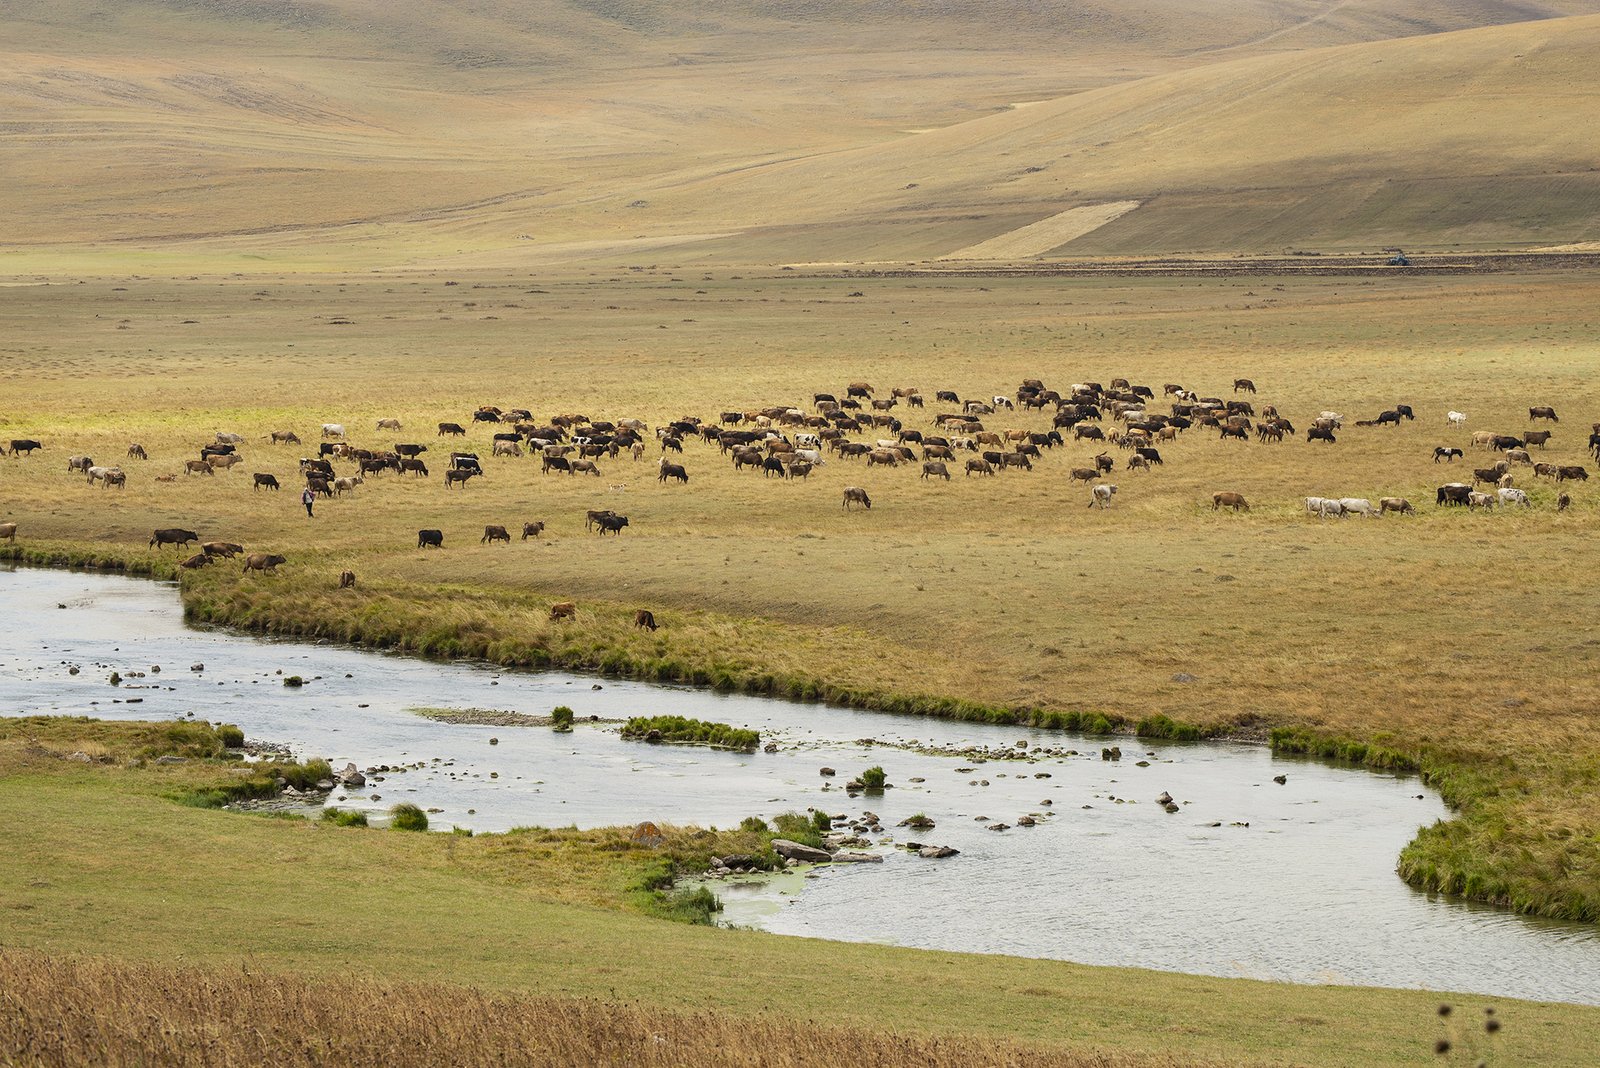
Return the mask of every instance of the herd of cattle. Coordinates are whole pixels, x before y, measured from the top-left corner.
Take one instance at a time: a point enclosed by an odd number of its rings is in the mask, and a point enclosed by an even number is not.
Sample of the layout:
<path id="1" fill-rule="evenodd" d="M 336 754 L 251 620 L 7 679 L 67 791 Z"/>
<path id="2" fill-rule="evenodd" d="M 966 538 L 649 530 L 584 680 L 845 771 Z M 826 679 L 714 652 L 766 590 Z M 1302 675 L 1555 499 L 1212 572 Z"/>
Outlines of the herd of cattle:
<path id="1" fill-rule="evenodd" d="M 489 426 L 491 458 L 536 457 L 543 475 L 602 477 L 600 465 L 627 456 L 633 463 L 657 449 L 656 480 L 686 485 L 691 477 L 682 459 L 691 442 L 717 448 L 736 471 L 759 472 L 764 479 L 805 480 L 829 461 L 918 470 L 922 479 L 950 480 L 955 466 L 967 477 L 992 477 L 1006 471 L 1031 472 L 1048 451 L 1074 443 L 1089 443 L 1099 451 L 1068 471 L 1068 482 L 1086 484 L 1089 508 L 1110 508 L 1119 486 L 1104 480 L 1119 466 L 1110 449 L 1121 450 L 1125 471 L 1164 467 L 1161 447 L 1187 434 L 1216 433 L 1219 439 L 1278 445 L 1300 431 L 1270 403 L 1256 409 L 1254 381 L 1236 378 L 1230 397 L 1203 397 L 1177 384 L 1164 384 L 1159 413 L 1154 389 L 1118 378 L 1106 383 L 1078 382 L 1062 393 L 1035 379 L 1024 380 L 1014 394 L 962 400 L 954 391 L 936 390 L 931 418 L 920 389 L 896 388 L 881 396 L 869 382 L 851 382 L 842 395 L 815 393 L 808 410 L 789 405 L 720 412 L 716 421 L 688 416 L 651 428 L 642 418 L 599 419 L 571 412 L 536 421 L 527 408 L 481 407 L 468 424 Z M 1474 431 L 1469 444 L 1489 457 L 1470 482 L 1454 481 L 1438 486 L 1434 505 L 1486 509 L 1499 505 L 1533 506 L 1526 490 L 1513 484 L 1523 473 L 1558 484 L 1588 481 L 1584 465 L 1540 462 L 1556 431 L 1545 427 L 1514 434 Z M 311 498 L 343 496 L 381 475 L 429 479 L 426 440 L 377 449 L 355 446 L 341 423 L 321 424 L 317 454 L 299 459 L 298 471 Z M 1304 497 L 1305 512 L 1320 518 L 1415 513 L 1409 499 Z M 182 475 L 209 477 L 245 462 L 238 433 L 218 433 L 183 462 Z M 479 453 L 451 448 L 439 465 L 446 490 L 462 489 L 485 472 Z M 71 455 L 66 470 L 104 488 L 127 486 L 127 472 L 84 455 Z M 1333 447 L 1345 429 L 1345 416 L 1324 410 L 1306 425 L 1305 440 Z M 630 524 L 626 514 L 593 509 L 585 515 L 586 529 L 617 536 Z M 198 567 L 243 553 L 237 545 L 210 541 L 183 566 Z M 1050 414 L 1049 429 L 1027 430 L 997 426 L 1019 409 Z M 1399 404 L 1353 426 L 1394 426 L 1416 419 L 1411 405 Z M 1250 511 L 1243 494 L 1223 489 L 1211 495 L 1212 510 Z M 198 534 L 182 529 L 155 530 L 150 546 L 199 542 Z M 840 505 L 871 509 L 871 497 L 861 486 L 845 486 Z M 274 554 L 248 554 L 244 570 L 270 572 L 284 560 Z M 462 422 L 438 422 L 432 440 L 461 438 L 469 434 Z M 6 451 L 12 457 L 30 456 L 45 447 L 36 439 L 14 439 Z M 1441 445 L 1432 450 L 1435 465 L 1466 458 L 1465 449 Z M 282 487 L 276 474 L 252 472 L 251 489 L 275 491 Z M 302 445 L 294 430 L 277 430 L 264 438 L 270 446 Z M 418 549 L 444 547 L 441 529 L 418 530 Z M 1553 407 L 1529 407 L 1528 422 L 1560 423 Z M 508 528 L 490 524 L 480 543 L 511 542 Z M 1599 422 L 1591 428 L 1587 453 L 1600 460 Z M 924 427 L 907 426 L 895 409 L 918 410 Z M 135 442 L 127 448 L 126 460 L 149 461 L 148 451 Z M 1465 426 L 1467 414 L 1450 410 L 1445 421 L 1452 429 Z M 399 419 L 378 419 L 377 430 L 400 434 Z M 523 524 L 522 541 L 540 535 L 543 521 Z M 15 539 L 16 523 L 0 524 L 0 539 Z M 1558 491 L 1557 510 L 1570 506 L 1570 494 Z M 166 472 L 156 481 L 177 482 L 178 475 Z M 345 572 L 340 584 L 352 585 L 355 577 Z"/>

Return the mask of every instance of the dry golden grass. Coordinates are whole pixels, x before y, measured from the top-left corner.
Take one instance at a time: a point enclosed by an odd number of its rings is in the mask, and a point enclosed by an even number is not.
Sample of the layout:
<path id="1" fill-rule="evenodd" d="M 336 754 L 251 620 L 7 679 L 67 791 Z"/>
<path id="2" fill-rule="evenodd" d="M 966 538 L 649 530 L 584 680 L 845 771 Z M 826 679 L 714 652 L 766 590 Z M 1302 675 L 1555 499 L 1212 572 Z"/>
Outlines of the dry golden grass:
<path id="1" fill-rule="evenodd" d="M 405 984 L 360 978 L 314 979 L 247 968 L 209 969 L 75 957 L 62 958 L 0 948 L 0 1061 L 18 1068 L 83 1065 L 218 1068 L 267 1064 L 321 1066 L 334 1062 L 402 1066 L 500 1066 L 518 1064 L 579 1068 L 608 1064 L 668 1068 L 730 1065 L 778 1068 L 848 1064 L 867 1068 L 1040 1066 L 1044 1068 L 1156 1068 L 1224 1063 L 1187 1057 L 1109 1052 L 1061 1051 L 993 1038 L 918 1036 L 774 1016 L 745 1017 L 713 1011 L 673 1012 L 639 1002 L 492 994 L 455 984 Z"/>

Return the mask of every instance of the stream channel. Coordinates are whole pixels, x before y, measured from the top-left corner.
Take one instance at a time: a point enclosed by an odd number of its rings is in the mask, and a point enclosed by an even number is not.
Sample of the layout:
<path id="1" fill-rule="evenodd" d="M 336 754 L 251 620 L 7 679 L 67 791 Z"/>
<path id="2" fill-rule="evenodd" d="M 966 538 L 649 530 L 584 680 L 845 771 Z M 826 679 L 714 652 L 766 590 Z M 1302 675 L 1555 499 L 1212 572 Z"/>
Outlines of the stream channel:
<path id="1" fill-rule="evenodd" d="M 116 576 L 0 566 L 0 714 L 73 714 L 115 719 L 199 718 L 238 724 L 250 739 L 286 743 L 298 757 L 326 756 L 336 767 L 421 764 L 335 803 L 379 816 L 399 800 L 439 809 L 432 826 L 494 832 L 518 826 L 625 826 L 641 822 L 733 826 L 745 817 L 813 808 L 854 817 L 870 808 L 885 829 L 870 848 L 885 861 L 711 884 L 725 902 L 724 922 L 785 934 L 1295 982 L 1413 987 L 1600 1005 L 1600 928 L 1532 919 L 1411 890 L 1394 873 L 1395 858 L 1419 827 L 1448 816 L 1442 802 L 1416 778 L 1274 755 L 1261 744 L 1156 742 L 917 718 L 561 673 L 524 673 L 186 627 L 174 584 Z M 623 741 L 614 724 L 582 722 L 664 712 L 755 728 L 780 751 L 745 754 Z M 564 703 L 581 721 L 570 735 L 535 727 L 454 725 L 422 718 L 415 708 L 480 708 L 544 715 Z M 1078 751 L 1078 756 L 982 762 L 860 740 L 933 747 L 1042 745 Z M 840 784 L 873 764 L 884 766 L 893 789 L 851 800 Z M 877 841 L 888 837 L 956 847 L 959 856 L 932 861 Z M 915 812 L 937 821 L 930 831 L 895 827 Z M 1181 805 L 1170 814 L 1154 800 L 1165 791 Z M 111 687 L 111 671 L 147 673 Z M 1101 749 L 1120 745 L 1121 761 L 1102 761 Z M 309 680 L 298 690 L 281 684 L 292 673 Z"/>

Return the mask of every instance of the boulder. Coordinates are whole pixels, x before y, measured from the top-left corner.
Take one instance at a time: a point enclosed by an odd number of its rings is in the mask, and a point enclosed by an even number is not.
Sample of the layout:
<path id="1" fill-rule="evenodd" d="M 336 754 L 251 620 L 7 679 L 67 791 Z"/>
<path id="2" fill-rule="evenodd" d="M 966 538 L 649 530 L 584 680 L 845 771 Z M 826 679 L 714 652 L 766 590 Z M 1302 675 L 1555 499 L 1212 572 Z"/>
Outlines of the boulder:
<path id="1" fill-rule="evenodd" d="M 959 855 L 959 850 L 946 846 L 924 845 L 917 850 L 919 857 L 934 859 L 941 859 Z"/>
<path id="2" fill-rule="evenodd" d="M 813 863 L 822 863 L 836 858 L 825 850 L 784 839 L 773 839 L 771 844 L 775 852 L 784 859 Z"/>
<path id="3" fill-rule="evenodd" d="M 880 863 L 884 860 L 881 855 L 858 852 L 841 851 L 830 858 L 833 863 Z"/>
<path id="4" fill-rule="evenodd" d="M 335 773 L 334 777 L 337 783 L 353 788 L 360 788 L 366 786 L 366 778 L 353 763 L 348 763 L 345 769 Z"/>
<path id="5" fill-rule="evenodd" d="M 825 777 L 834 776 L 836 773 L 835 769 L 830 767 L 822 767 L 820 770 L 820 775 Z"/>

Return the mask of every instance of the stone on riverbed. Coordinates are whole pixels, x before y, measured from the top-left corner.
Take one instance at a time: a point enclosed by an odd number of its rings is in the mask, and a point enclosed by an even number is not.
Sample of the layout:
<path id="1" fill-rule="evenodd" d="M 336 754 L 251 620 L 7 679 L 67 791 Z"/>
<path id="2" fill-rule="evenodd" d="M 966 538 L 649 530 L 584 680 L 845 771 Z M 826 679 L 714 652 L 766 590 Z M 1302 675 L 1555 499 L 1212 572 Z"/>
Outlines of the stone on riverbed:
<path id="1" fill-rule="evenodd" d="M 802 862 L 821 863 L 838 859 L 824 850 L 788 840 L 774 838 L 771 843 L 774 850 L 782 858 L 797 860 Z"/>
<path id="2" fill-rule="evenodd" d="M 932 859 L 941 859 L 959 855 L 959 850 L 946 846 L 924 845 L 917 851 L 920 857 Z"/>
<path id="3" fill-rule="evenodd" d="M 880 863 L 884 860 L 881 855 L 858 852 L 842 851 L 829 858 L 833 863 Z"/>

